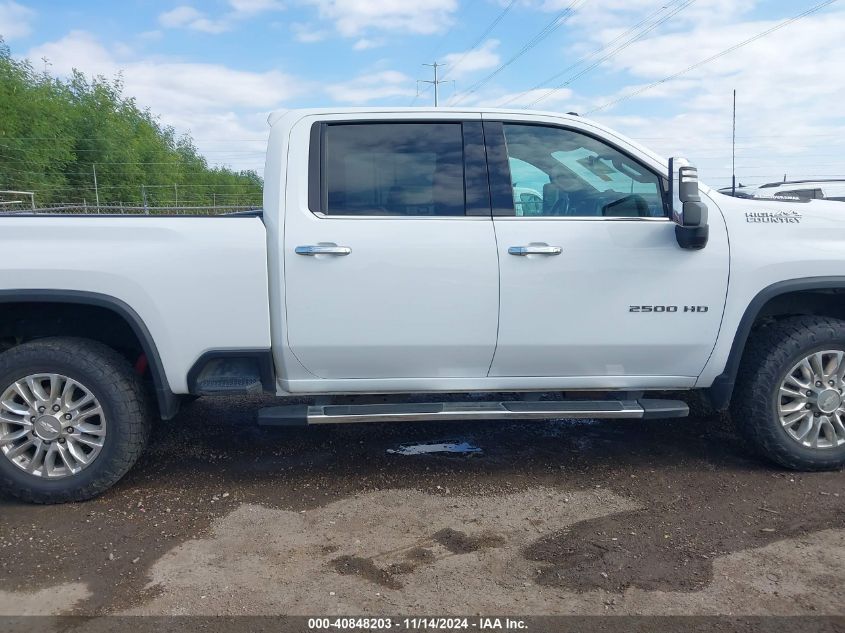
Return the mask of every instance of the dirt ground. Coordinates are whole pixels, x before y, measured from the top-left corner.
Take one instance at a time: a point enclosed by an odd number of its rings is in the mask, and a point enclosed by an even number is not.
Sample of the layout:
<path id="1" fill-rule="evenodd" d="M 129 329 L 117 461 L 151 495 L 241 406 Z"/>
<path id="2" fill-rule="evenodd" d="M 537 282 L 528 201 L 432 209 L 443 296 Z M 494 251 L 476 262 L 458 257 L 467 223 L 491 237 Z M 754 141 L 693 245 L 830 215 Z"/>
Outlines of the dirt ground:
<path id="1" fill-rule="evenodd" d="M 256 428 L 252 418 L 262 399 L 222 400 L 203 398 L 185 408 L 176 421 L 158 424 L 146 455 L 123 481 L 102 497 L 84 504 L 38 507 L 0 497 L 0 615 L 43 614 L 224 614 L 442 614 L 845 615 L 845 472 L 795 473 L 774 467 L 749 455 L 722 420 L 701 418 L 667 421 L 569 421 L 360 425 L 274 430 Z M 461 440 L 481 449 L 481 453 L 404 455 L 394 452 L 402 444 Z"/>

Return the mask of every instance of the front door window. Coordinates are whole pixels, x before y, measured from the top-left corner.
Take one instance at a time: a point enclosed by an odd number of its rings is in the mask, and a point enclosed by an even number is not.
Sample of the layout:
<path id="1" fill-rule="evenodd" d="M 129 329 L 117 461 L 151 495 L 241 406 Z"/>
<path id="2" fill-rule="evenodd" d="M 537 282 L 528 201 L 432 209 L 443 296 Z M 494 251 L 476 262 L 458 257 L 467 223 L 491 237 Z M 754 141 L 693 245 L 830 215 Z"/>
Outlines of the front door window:
<path id="1" fill-rule="evenodd" d="M 666 212 L 661 181 L 657 175 L 618 150 L 590 136 L 575 131 L 560 128 L 520 124 L 505 124 L 504 128 L 514 196 L 516 216 L 615 217 L 666 217 Z"/>

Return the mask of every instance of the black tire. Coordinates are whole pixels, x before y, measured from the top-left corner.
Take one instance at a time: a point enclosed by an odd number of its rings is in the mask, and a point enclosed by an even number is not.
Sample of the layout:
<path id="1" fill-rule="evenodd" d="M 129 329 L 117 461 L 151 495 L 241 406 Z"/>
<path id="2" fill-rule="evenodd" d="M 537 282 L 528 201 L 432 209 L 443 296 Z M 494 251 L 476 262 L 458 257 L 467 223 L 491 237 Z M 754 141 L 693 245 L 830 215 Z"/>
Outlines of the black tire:
<path id="1" fill-rule="evenodd" d="M 120 480 L 134 465 L 144 448 L 149 436 L 151 415 L 147 396 L 140 380 L 127 360 L 105 345 L 91 340 L 71 338 L 46 338 L 19 345 L 0 354 L 0 393 L 22 377 L 37 373 L 58 373 L 78 381 L 85 385 L 98 400 L 108 421 L 108 428 L 101 451 L 93 462 L 78 473 L 64 478 L 51 480 L 28 474 L 0 453 L 0 490 L 25 501 L 45 504 L 87 500 L 103 492 Z"/>
<path id="2" fill-rule="evenodd" d="M 777 412 L 778 390 L 788 371 L 803 358 L 817 351 L 834 349 L 845 351 L 845 321 L 826 317 L 802 316 L 788 318 L 761 329 L 750 337 L 741 362 L 731 406 L 731 416 L 738 431 L 754 450 L 780 465 L 795 470 L 829 470 L 845 467 L 845 445 L 827 448 L 808 448 L 792 438 L 780 423 Z"/>

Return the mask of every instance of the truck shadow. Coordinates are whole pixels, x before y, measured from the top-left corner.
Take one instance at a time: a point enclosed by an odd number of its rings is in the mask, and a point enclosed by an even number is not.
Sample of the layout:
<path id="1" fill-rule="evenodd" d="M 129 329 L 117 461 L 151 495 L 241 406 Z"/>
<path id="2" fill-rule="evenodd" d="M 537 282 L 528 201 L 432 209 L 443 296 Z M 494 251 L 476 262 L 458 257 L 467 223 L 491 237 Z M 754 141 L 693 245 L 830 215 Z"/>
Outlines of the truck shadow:
<path id="1" fill-rule="evenodd" d="M 520 552 L 538 570 L 534 583 L 583 591 L 600 588 L 618 592 L 632 586 L 648 589 L 696 590 L 711 581 L 713 557 L 818 530 L 841 527 L 845 518 L 845 473 L 795 473 L 778 469 L 748 454 L 722 418 L 643 421 L 576 421 L 354 425 L 267 430 L 254 425 L 254 410 L 267 402 L 259 397 L 230 400 L 203 398 L 185 408 L 176 420 L 157 424 L 148 451 L 124 480 L 100 498 L 86 503 L 44 508 L 0 498 L 0 540 L 18 544 L 15 557 L 3 558 L 0 589 L 26 590 L 43 586 L 48 568 L 51 582 L 83 581 L 89 584 L 93 596 L 79 606 L 79 612 L 92 613 L 128 606 L 142 594 L 150 564 L 174 546 L 204 533 L 214 521 L 244 502 L 293 511 L 309 510 L 347 497 L 376 490 L 407 488 L 438 494 L 488 496 L 542 487 L 570 491 L 604 489 L 633 502 L 642 509 L 587 520 L 541 537 Z M 103 561 L 93 566 L 69 556 L 58 560 L 48 551 L 28 543 L 34 532 L 45 538 L 60 533 L 66 549 L 102 552 Z M 467 441 L 482 452 L 410 455 L 388 451 L 404 445 L 445 440 Z"/>

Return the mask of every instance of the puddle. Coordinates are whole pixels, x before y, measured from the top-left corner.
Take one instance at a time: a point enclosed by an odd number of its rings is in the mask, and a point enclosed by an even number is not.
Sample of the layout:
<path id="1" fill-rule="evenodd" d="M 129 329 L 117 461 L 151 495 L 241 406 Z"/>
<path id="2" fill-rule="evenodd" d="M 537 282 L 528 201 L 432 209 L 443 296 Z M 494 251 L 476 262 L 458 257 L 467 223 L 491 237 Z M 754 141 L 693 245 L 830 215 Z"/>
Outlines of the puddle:
<path id="1" fill-rule="evenodd" d="M 397 448 L 387 449 L 387 453 L 391 454 L 406 455 L 439 454 L 437 453 L 460 454 L 483 454 L 482 449 L 465 441 L 439 441 L 437 442 L 432 442 L 409 444 L 402 444 Z"/>
<path id="2" fill-rule="evenodd" d="M 591 426 L 601 424 L 601 420 L 593 418 L 553 418 L 548 420 L 547 425 L 553 427 L 566 427 Z"/>
<path id="3" fill-rule="evenodd" d="M 573 437 L 577 436 L 577 427 L 587 427 L 599 425 L 603 422 L 597 419 L 587 418 L 562 418 L 558 419 L 551 419 L 536 426 L 536 432 L 540 437 L 549 438 Z"/>

